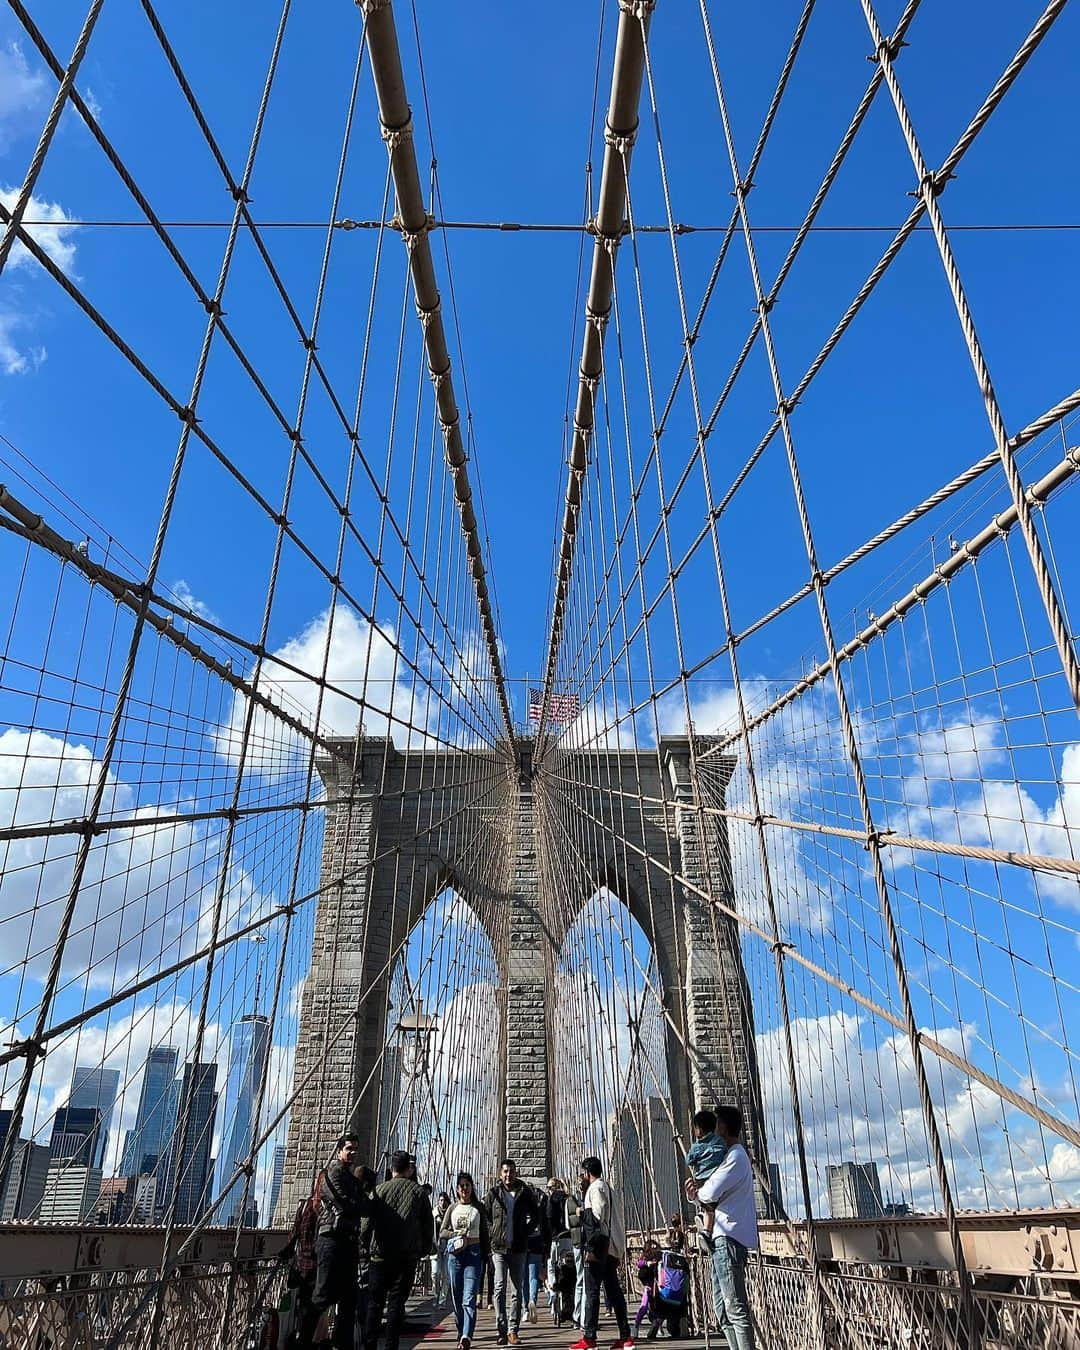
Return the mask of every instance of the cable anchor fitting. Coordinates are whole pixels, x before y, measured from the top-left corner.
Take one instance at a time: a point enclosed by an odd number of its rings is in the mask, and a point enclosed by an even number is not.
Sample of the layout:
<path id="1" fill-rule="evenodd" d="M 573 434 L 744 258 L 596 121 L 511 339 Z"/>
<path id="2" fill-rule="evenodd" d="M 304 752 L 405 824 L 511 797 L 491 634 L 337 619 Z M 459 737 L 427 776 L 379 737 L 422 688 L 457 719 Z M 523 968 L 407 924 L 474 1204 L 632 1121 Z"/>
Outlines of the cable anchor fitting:
<path id="1" fill-rule="evenodd" d="M 365 19 L 369 18 L 375 13 L 389 5 L 390 0 L 355 0 L 357 6 L 361 11 Z"/>

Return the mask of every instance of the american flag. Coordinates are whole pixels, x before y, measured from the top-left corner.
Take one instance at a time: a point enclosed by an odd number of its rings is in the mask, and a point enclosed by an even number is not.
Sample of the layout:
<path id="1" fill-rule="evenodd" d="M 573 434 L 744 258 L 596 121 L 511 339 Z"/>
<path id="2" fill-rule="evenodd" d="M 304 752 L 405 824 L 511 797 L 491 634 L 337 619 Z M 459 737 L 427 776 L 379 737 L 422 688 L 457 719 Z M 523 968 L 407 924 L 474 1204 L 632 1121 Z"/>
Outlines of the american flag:
<path id="1" fill-rule="evenodd" d="M 581 709 L 580 698 L 576 695 L 551 693 L 548 703 L 548 723 L 565 725 L 574 721 L 580 715 Z M 530 722 L 539 723 L 543 705 L 543 690 L 530 688 L 528 692 L 528 716 Z"/>

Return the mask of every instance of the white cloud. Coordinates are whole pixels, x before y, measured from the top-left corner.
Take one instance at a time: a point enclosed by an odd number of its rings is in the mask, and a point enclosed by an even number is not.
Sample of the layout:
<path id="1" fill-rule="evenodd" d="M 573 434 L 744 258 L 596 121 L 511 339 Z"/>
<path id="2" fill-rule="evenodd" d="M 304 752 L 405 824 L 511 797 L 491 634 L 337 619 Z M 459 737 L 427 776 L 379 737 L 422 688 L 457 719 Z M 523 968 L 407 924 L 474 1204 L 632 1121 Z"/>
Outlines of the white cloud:
<path id="1" fill-rule="evenodd" d="M 72 219 L 61 205 L 31 195 L 23 220 L 43 223 L 26 225 L 27 233 L 65 274 L 74 275 L 76 245 L 73 238 Z M 20 243 L 16 241 L 9 256 L 5 272 L 10 273 L 22 268 L 37 267 L 37 259 Z M 20 187 L 0 188 L 0 201 L 9 211 L 13 210 L 20 196 Z"/>
<path id="2" fill-rule="evenodd" d="M 211 623 L 218 624 L 218 619 L 213 610 L 196 596 L 187 582 L 181 578 L 174 582 L 170 589 L 173 596 L 178 604 Z"/>
<path id="3" fill-rule="evenodd" d="M 903 1032 L 875 1036 L 877 1025 L 851 1012 L 837 1012 L 793 1019 L 792 1030 L 815 1212 L 829 1215 L 826 1166 L 844 1161 L 877 1162 L 884 1197 L 902 1198 L 922 1212 L 938 1208 L 909 1041 Z M 1048 1158 L 1037 1128 L 1024 1114 L 1008 1109 L 993 1091 L 969 1080 L 966 1075 L 928 1054 L 928 1077 L 959 1208 L 987 1208 L 1075 1203 L 1080 1193 L 1080 1151 L 1047 1135 Z M 785 1202 L 792 1213 L 801 1213 L 782 1033 L 778 1027 L 756 1037 L 772 1160 L 781 1167 Z M 935 1036 L 954 1052 L 971 1054 L 976 1028 L 953 1026 L 935 1029 Z"/>
<path id="4" fill-rule="evenodd" d="M 434 701 L 429 694 L 415 693 L 407 678 L 411 674 L 394 649 L 395 633 L 390 626 L 372 628 L 347 606 L 337 606 L 331 633 L 328 611 L 311 621 L 302 632 L 279 648 L 265 661 L 258 683 L 259 691 L 294 717 L 298 717 L 324 735 L 354 735 L 361 720 L 368 736 L 391 736 L 397 745 L 422 743 Z M 306 764 L 310 742 L 257 704 L 252 719 L 245 764 L 248 772 L 266 777 L 296 772 Z M 229 719 L 215 734 L 216 749 L 225 757 L 238 763 L 243 743 L 248 697 L 237 692 Z M 325 666 L 327 686 L 320 707 L 318 684 Z M 305 674 L 300 675 L 280 663 L 287 661 Z"/>
<path id="5" fill-rule="evenodd" d="M 35 371 L 42 365 L 47 356 L 46 349 L 41 345 L 24 348 L 17 344 L 15 334 L 18 329 L 25 326 L 25 318 L 14 312 L 0 309 L 0 370 L 6 375 L 20 375 Z"/>
<path id="6" fill-rule="evenodd" d="M 72 975 L 88 971 L 91 984 L 109 985 L 120 973 L 142 968 L 148 960 L 164 962 L 176 958 L 182 938 L 186 900 L 197 885 L 188 873 L 198 862 L 195 831 L 187 824 L 156 824 L 157 809 L 137 805 L 133 788 L 108 774 L 102 804 L 102 817 L 138 819 L 139 825 L 105 833 L 91 847 L 64 954 L 64 971 Z M 23 965 L 32 975 L 45 971 L 51 958 L 71 885 L 79 838 L 78 834 L 11 840 L 2 845 L 0 885 L 0 942 L 8 967 Z M 0 825 L 6 827 L 76 820 L 87 814 L 101 767 L 89 749 L 42 732 L 9 728 L 0 735 Z"/>
<path id="7" fill-rule="evenodd" d="M 209 937 L 221 866 L 222 832 L 185 822 L 163 822 L 161 818 L 184 810 L 186 803 L 139 804 L 133 787 L 107 774 L 100 819 L 136 821 L 129 827 L 104 831 L 90 848 L 64 951 L 62 974 L 94 988 L 106 988 L 175 961 Z M 39 979 L 49 967 L 70 891 L 81 836 L 73 834 L 7 840 L 0 849 L 0 974 L 17 970 Z M 0 828 L 78 821 L 89 812 L 101 766 L 88 748 L 39 731 L 8 728 L 0 736 Z M 268 912 L 269 901 L 242 866 L 231 861 L 224 893 L 219 937 Z"/>
<path id="8" fill-rule="evenodd" d="M 46 81 L 43 71 L 31 71 L 21 46 L 12 39 L 5 45 L 0 45 L 0 129 L 7 132 L 0 144 L 0 149 L 5 148 L 14 134 L 23 129 L 24 115 L 39 105 L 45 92 Z"/>

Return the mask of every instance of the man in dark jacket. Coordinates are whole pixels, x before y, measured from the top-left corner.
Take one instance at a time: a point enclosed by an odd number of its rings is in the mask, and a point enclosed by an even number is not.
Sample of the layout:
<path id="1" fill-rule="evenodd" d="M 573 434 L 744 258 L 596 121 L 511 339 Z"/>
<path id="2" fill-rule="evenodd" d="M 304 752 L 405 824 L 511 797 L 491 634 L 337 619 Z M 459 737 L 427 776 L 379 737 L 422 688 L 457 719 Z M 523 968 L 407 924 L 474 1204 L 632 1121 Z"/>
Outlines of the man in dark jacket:
<path id="1" fill-rule="evenodd" d="M 357 1135 L 344 1135 L 337 1143 L 335 1156 L 325 1170 L 319 1191 L 319 1203 L 315 1247 L 317 1267 L 312 1298 L 305 1306 L 297 1338 L 299 1347 L 308 1348 L 320 1317 L 330 1306 L 337 1305 L 332 1344 L 336 1350 L 354 1350 L 358 1267 L 358 1238 L 361 1222 L 371 1204 L 352 1171 L 357 1162 Z"/>
<path id="2" fill-rule="evenodd" d="M 485 1198 L 494 1267 L 494 1292 L 497 1321 L 497 1345 L 517 1345 L 527 1274 L 527 1247 L 530 1233 L 539 1226 L 539 1217 L 534 1193 L 517 1176 L 516 1163 L 505 1158 L 500 1165 L 500 1179 Z M 509 1319 L 506 1304 L 506 1286 L 508 1276 L 513 1290 Z"/>
<path id="3" fill-rule="evenodd" d="M 384 1307 L 386 1312 L 385 1350 L 398 1350 L 406 1301 L 413 1285 L 418 1261 L 430 1252 L 433 1239 L 433 1217 L 430 1202 L 415 1178 L 415 1161 L 409 1153 L 399 1150 L 391 1157 L 391 1178 L 376 1187 L 370 1217 L 365 1223 L 365 1235 L 369 1240 L 370 1264 L 370 1288 L 364 1334 L 364 1350 L 376 1350 Z"/>

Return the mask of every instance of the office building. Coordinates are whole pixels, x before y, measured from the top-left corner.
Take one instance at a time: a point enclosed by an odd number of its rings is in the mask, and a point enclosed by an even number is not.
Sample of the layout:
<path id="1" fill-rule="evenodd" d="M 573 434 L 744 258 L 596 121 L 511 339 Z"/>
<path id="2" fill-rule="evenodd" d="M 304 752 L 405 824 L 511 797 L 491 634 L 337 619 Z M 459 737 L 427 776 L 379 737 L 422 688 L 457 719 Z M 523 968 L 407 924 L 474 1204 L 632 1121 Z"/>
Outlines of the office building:
<path id="1" fill-rule="evenodd" d="M 830 1209 L 832 1218 L 877 1218 L 883 1216 L 884 1210 L 877 1167 L 873 1161 L 862 1163 L 846 1161 L 838 1165 L 828 1165 L 826 1169 Z"/>
<path id="2" fill-rule="evenodd" d="M 178 1060 L 178 1051 L 169 1045 L 151 1048 L 144 1072 L 134 1126 L 126 1133 L 119 1175 L 130 1177 L 154 1173 L 170 1142 L 175 1124 L 176 1106 L 175 1084 Z"/>
<path id="3" fill-rule="evenodd" d="M 252 1014 L 242 1017 L 233 1029 L 230 1048 L 229 1066 L 224 1095 L 222 1125 L 222 1145 L 217 1163 L 215 1196 L 222 1193 L 251 1152 L 256 1128 L 255 1112 L 265 1071 L 270 1039 L 270 1020 L 263 1015 Z M 217 1223 L 234 1225 L 240 1220 L 246 1190 L 242 1177 L 230 1190 L 227 1199 L 215 1216 Z M 241 1220 L 245 1226 L 253 1226 L 255 1211 L 255 1175 L 247 1188 L 247 1204 Z"/>
<path id="4" fill-rule="evenodd" d="M 211 1157 L 214 1125 L 218 1099 L 216 1088 L 217 1065 L 212 1063 L 185 1064 L 182 1077 L 177 1084 L 177 1121 L 166 1157 L 164 1172 L 159 1166 L 158 1214 L 166 1214 L 176 1188 L 175 1221 L 181 1224 L 195 1223 L 208 1208 L 213 1178 Z M 183 1116 L 186 1109 L 189 1123 L 185 1131 Z"/>
<path id="5" fill-rule="evenodd" d="M 50 1148 L 20 1138 L 15 1146 L 7 1179 L 0 1197 L 0 1221 L 7 1222 L 18 1219 L 37 1218 L 44 1193 L 50 1158 Z"/>
<path id="6" fill-rule="evenodd" d="M 286 1149 L 285 1144 L 277 1144 L 273 1150 L 273 1156 L 270 1191 L 268 1201 L 266 1218 L 268 1223 L 274 1223 L 283 1178 Z"/>
<path id="7" fill-rule="evenodd" d="M 42 1222 L 80 1223 L 90 1218 L 101 1191 L 102 1179 L 101 1169 L 60 1157 L 52 1157 L 49 1162 L 38 1217 Z"/>
<path id="8" fill-rule="evenodd" d="M 107 1150 L 109 1129 L 120 1084 L 120 1071 L 96 1066 L 77 1065 L 74 1072 L 68 1103 L 69 1108 L 77 1110 L 97 1110 L 99 1117 L 99 1124 L 95 1133 L 90 1162 L 91 1167 L 103 1168 Z"/>
<path id="9" fill-rule="evenodd" d="M 98 1151 L 98 1145 L 101 1133 L 101 1117 L 98 1108 L 63 1106 L 55 1112 L 49 1146 L 50 1158 L 70 1162 L 75 1165 L 92 1167 Z"/>

